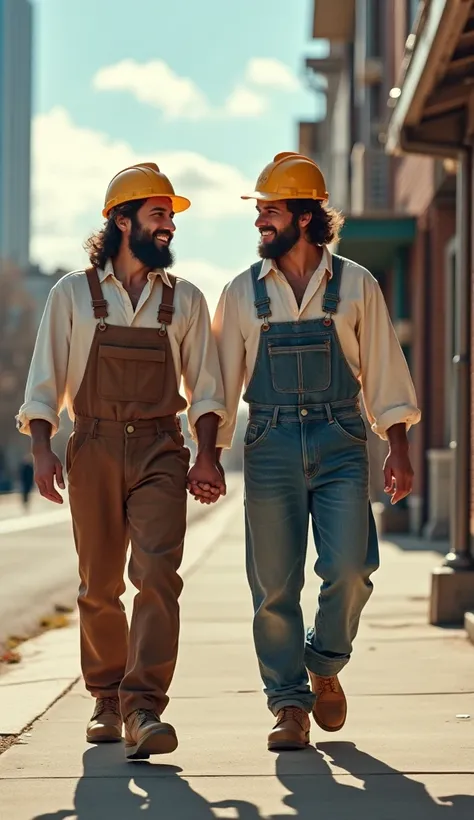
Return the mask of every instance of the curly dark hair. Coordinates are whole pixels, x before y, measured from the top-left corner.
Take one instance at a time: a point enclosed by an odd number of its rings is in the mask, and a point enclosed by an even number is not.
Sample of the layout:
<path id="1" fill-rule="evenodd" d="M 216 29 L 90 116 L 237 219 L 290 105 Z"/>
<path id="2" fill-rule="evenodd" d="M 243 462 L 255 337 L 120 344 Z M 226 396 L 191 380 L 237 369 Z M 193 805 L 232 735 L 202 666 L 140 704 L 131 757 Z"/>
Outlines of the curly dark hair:
<path id="1" fill-rule="evenodd" d="M 90 262 L 92 266 L 103 269 L 107 260 L 115 258 L 119 251 L 123 236 L 115 221 L 117 216 L 121 215 L 131 219 L 133 225 L 137 225 L 137 213 L 146 201 L 146 199 L 138 199 L 121 204 L 112 209 L 103 228 L 89 237 L 83 245 L 89 257 Z"/>
<path id="2" fill-rule="evenodd" d="M 299 217 L 308 213 L 312 215 L 312 218 L 306 229 L 307 236 L 311 243 L 317 245 L 328 245 L 339 240 L 341 230 L 345 221 L 343 215 L 335 209 L 328 206 L 317 200 L 303 199 L 299 200 L 293 199 L 287 201 L 288 210 L 293 214 L 293 222 L 296 226 Z"/>

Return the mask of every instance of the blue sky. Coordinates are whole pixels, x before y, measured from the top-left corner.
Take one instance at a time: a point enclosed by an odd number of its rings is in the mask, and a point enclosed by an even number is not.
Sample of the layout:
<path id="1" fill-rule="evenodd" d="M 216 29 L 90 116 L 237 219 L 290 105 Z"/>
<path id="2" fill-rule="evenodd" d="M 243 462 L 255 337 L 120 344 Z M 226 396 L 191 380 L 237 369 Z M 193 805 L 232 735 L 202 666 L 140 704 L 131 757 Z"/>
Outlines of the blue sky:
<path id="1" fill-rule="evenodd" d="M 101 224 L 100 210 L 106 184 L 114 173 L 135 160 L 155 160 L 170 177 L 177 191 L 191 198 L 194 207 L 178 219 L 175 246 L 177 258 L 176 272 L 193 280 L 208 293 L 211 308 L 223 284 L 254 260 L 256 241 L 253 206 L 238 199 L 255 180 L 262 167 L 279 151 L 297 149 L 297 121 L 321 115 L 321 102 L 304 82 L 304 58 L 325 47 L 310 40 L 312 0 L 294 0 L 291 16 L 288 0 L 273 0 L 272 4 L 249 0 L 230 5 L 219 0 L 181 0 L 174 4 L 143 0 L 34 0 L 35 18 L 33 162 L 33 230 L 32 255 L 49 269 L 59 265 L 74 269 L 85 261 L 80 245 L 88 232 Z"/>

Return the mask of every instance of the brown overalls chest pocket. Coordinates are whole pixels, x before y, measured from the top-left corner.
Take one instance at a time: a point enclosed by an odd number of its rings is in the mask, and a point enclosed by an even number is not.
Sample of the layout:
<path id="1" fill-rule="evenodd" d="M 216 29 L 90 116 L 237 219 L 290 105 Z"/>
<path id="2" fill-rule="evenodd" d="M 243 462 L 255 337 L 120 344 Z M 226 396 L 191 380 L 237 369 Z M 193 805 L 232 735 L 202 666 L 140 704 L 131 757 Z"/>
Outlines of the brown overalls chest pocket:
<path id="1" fill-rule="evenodd" d="M 166 351 L 164 347 L 154 348 L 124 347 L 102 344 L 99 348 L 97 382 L 97 391 L 100 398 L 115 401 L 138 401 L 150 403 L 157 403 L 162 399 L 165 381 L 166 363 Z"/>

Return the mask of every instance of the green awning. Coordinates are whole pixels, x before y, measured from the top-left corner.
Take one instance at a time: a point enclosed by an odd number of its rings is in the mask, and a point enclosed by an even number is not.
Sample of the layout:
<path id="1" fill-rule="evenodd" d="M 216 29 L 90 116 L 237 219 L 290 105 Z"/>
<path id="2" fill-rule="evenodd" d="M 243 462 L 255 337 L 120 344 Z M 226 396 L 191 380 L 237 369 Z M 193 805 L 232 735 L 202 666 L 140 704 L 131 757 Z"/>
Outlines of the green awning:
<path id="1" fill-rule="evenodd" d="M 342 231 L 338 251 L 342 256 L 349 258 L 367 268 L 375 275 L 385 271 L 394 265 L 397 254 L 401 248 L 408 247 L 413 243 L 416 233 L 416 218 L 407 216 L 368 216 L 348 216 Z"/>

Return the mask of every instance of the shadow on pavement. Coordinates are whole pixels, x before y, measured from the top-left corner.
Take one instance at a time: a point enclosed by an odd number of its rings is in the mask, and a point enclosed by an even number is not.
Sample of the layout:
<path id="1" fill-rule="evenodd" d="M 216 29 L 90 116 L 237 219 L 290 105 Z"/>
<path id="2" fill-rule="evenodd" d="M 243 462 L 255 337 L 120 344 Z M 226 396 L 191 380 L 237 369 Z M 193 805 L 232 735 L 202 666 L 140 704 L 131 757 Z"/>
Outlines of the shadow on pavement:
<path id="1" fill-rule="evenodd" d="M 443 539 L 439 540 L 428 540 L 428 539 L 404 534 L 400 534 L 388 532 L 380 536 L 381 540 L 384 544 L 390 544 L 405 552 L 430 552 L 437 553 L 444 556 L 449 552 L 450 548 L 449 542 Z"/>
<path id="2" fill-rule="evenodd" d="M 241 820 L 286 820 L 289 816 L 303 820 L 322 820 L 327 817 L 336 820 L 450 820 L 472 820 L 474 816 L 474 797 L 466 795 L 448 795 L 436 802 L 427 791 L 425 786 L 406 776 L 379 760 L 358 750 L 353 743 L 327 742 L 298 753 L 280 753 L 276 760 L 276 775 L 288 793 L 283 799 L 282 813 L 261 816 L 255 806 L 249 802 L 230 800 L 215 804 L 215 808 L 233 810 L 232 817 Z M 342 770 L 338 781 L 334 778 L 328 763 L 323 757 L 321 752 L 337 767 Z M 354 779 L 359 782 L 353 786 Z M 353 782 L 344 783 L 344 779 Z"/>
<path id="3" fill-rule="evenodd" d="M 338 781 L 332 776 L 328 763 L 317 752 L 311 755 L 313 767 L 312 775 L 295 777 L 286 773 L 282 756 L 277 760 L 277 776 L 290 793 L 284 800 L 285 805 L 292 808 L 298 820 L 314 820 L 315 812 L 330 813 L 339 820 L 348 820 L 353 817 L 368 820 L 448 820 L 467 820 L 474 817 L 474 797 L 463 795 L 446 796 L 439 803 L 435 802 L 424 786 L 381 761 L 357 749 L 356 744 L 345 742 L 326 742 L 317 744 L 317 751 L 323 752 L 333 766 L 342 771 Z M 357 785 L 343 783 L 345 779 L 358 781 Z"/>
<path id="4" fill-rule="evenodd" d="M 87 750 L 83 756 L 84 773 L 77 785 L 73 806 L 53 813 L 38 815 L 32 820 L 65 820 L 70 817 L 79 820 L 144 820 L 148 818 L 161 818 L 165 820 L 215 820 L 215 816 L 206 800 L 193 790 L 185 779 L 180 776 L 181 769 L 176 766 L 144 762 L 128 763 L 124 761 L 124 753 L 122 743 L 107 746 L 93 747 Z"/>
<path id="5" fill-rule="evenodd" d="M 83 755 L 84 773 L 77 785 L 73 807 L 56 812 L 37 816 L 32 820 L 65 820 L 72 817 L 82 820 L 141 820 L 145 817 L 167 820 L 215 820 L 224 816 L 238 820 L 285 820 L 290 816 L 303 820 L 318 820 L 329 816 L 339 820 L 444 820 L 471 820 L 474 816 L 474 797 L 462 794 L 445 796 L 436 802 L 427 791 L 425 786 L 356 748 L 355 744 L 342 742 L 326 742 L 302 752 L 279 754 L 276 758 L 276 776 L 288 794 L 282 799 L 282 813 L 260 815 L 258 807 L 249 801 L 232 798 L 212 804 L 192 789 L 187 780 L 180 776 L 182 770 L 176 766 L 152 763 L 125 763 L 121 746 L 93 747 Z M 262 803 L 266 802 L 265 791 L 269 789 L 270 778 L 261 777 Z M 321 752 L 340 770 L 337 781 Z M 245 792 L 245 783 L 237 789 Z M 233 779 L 232 789 L 237 788 Z"/>

